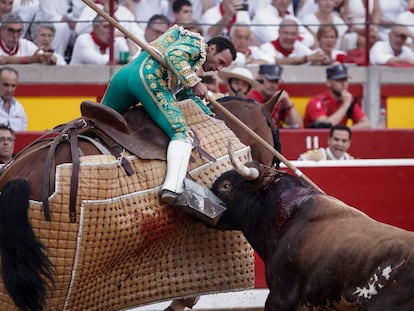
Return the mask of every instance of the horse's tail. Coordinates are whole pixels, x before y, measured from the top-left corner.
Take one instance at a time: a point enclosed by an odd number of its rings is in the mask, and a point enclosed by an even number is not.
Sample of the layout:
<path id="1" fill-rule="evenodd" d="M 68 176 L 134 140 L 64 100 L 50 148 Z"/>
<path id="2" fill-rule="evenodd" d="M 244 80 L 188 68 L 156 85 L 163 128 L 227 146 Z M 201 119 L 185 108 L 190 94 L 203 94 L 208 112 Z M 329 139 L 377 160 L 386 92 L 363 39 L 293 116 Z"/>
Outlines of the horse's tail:
<path id="1" fill-rule="evenodd" d="M 46 292 L 54 282 L 52 274 L 53 269 L 50 261 L 44 253 L 45 248 L 36 237 L 29 222 L 28 215 L 30 189 L 29 184 L 25 179 L 11 179 L 4 187 L 0 197 L 0 250 L 3 282 L 9 294 L 18 308 L 22 310 L 38 311 L 43 310 L 46 298 Z"/>

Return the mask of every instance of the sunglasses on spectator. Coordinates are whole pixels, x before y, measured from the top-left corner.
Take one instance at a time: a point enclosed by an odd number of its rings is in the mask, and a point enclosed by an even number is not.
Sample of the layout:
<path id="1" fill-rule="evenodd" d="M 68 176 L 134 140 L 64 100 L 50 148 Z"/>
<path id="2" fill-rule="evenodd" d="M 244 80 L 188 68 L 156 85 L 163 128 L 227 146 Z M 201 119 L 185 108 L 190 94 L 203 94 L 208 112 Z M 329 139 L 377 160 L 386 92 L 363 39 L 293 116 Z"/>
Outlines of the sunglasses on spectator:
<path id="1" fill-rule="evenodd" d="M 22 33 L 23 29 L 23 28 L 16 29 L 12 28 L 6 28 L 6 31 L 10 34 L 16 34 L 20 35 Z"/>

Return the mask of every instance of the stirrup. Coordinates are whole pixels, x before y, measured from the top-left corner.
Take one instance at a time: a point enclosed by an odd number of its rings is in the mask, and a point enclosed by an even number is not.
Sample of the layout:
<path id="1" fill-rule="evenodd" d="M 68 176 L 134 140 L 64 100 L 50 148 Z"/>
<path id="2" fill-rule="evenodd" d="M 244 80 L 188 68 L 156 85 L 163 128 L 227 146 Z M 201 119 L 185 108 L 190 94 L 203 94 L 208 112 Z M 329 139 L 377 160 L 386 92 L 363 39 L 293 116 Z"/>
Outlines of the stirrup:
<path id="1" fill-rule="evenodd" d="M 192 215 L 209 224 L 214 225 L 218 222 L 220 218 L 226 209 L 225 205 L 210 189 L 195 182 L 187 176 L 184 180 L 185 189 L 183 193 L 179 195 L 173 206 L 179 206 L 183 208 Z"/>

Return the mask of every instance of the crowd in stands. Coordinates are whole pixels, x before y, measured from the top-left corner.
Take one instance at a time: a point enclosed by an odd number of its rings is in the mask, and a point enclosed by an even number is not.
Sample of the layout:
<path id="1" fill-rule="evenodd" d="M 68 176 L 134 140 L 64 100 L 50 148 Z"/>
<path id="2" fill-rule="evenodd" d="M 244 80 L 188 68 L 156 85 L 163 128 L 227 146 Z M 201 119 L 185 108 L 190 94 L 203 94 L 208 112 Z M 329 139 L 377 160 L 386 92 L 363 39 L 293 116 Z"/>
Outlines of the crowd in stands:
<path id="1" fill-rule="evenodd" d="M 235 65 L 253 64 L 328 65 L 336 63 L 347 63 L 366 64 L 365 49 L 369 47 L 371 63 L 377 65 L 410 65 L 414 63 L 413 41 L 414 37 L 414 0 L 250 0 L 93 0 L 105 12 L 112 12 L 115 19 L 134 36 L 144 43 L 150 42 L 162 34 L 171 25 L 178 24 L 192 31 L 201 33 L 206 39 L 220 35 L 229 37 L 236 46 L 238 53 Z M 129 61 L 137 57 L 141 48 L 116 28 L 111 42 L 111 28 L 108 22 L 101 18 L 96 18 L 97 13 L 81 0 L 0 0 L 1 41 L 0 48 L 0 64 L 23 64 L 38 63 L 50 65 L 110 64 L 110 47 L 113 43 L 114 48 L 112 64 L 119 62 L 120 53 L 127 52 Z M 367 1 L 370 20 L 368 33 L 366 23 Z"/>

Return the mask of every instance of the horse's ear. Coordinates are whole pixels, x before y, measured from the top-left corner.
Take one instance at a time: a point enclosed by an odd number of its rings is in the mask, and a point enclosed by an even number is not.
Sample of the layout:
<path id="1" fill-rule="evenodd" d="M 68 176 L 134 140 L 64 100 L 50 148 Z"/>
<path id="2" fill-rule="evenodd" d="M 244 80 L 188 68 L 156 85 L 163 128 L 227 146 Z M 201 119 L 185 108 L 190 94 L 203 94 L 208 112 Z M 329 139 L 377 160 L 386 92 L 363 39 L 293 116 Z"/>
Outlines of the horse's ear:
<path id="1" fill-rule="evenodd" d="M 263 104 L 263 106 L 268 113 L 271 114 L 275 106 L 278 102 L 284 90 L 282 89 L 281 89 L 271 97 L 268 101 Z"/>

